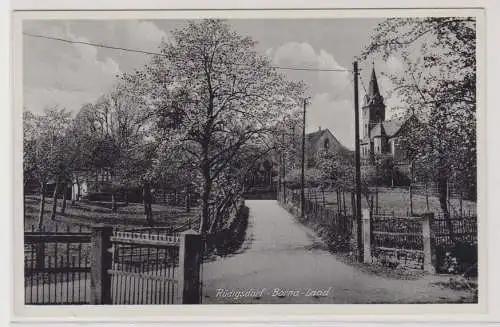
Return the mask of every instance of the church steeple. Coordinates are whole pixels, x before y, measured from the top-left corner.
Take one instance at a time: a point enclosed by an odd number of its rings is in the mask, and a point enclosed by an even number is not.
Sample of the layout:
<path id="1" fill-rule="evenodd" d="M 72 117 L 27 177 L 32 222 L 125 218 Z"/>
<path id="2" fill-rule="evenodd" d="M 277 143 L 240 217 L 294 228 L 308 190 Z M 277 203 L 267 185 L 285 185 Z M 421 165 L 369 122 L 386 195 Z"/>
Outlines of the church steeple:
<path id="1" fill-rule="evenodd" d="M 385 109 L 384 100 L 380 92 L 380 91 L 375 70 L 373 65 L 368 89 L 365 98 L 365 103 L 363 107 L 363 137 L 370 137 L 370 131 L 375 125 L 384 121 L 385 119 Z"/>
<path id="2" fill-rule="evenodd" d="M 369 87 L 368 94 L 369 98 L 381 97 L 379 89 L 375 71 L 374 66 L 372 69 L 371 78 L 369 83 Z"/>

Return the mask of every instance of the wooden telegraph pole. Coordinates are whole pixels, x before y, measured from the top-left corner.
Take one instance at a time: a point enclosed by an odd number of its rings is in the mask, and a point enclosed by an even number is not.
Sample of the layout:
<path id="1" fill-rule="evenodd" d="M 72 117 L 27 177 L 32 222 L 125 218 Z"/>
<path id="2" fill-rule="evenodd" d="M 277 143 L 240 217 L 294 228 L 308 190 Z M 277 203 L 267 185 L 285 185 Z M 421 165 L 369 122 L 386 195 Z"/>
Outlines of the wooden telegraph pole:
<path id="1" fill-rule="evenodd" d="M 358 87 L 358 64 L 356 61 L 353 63 L 354 85 L 354 102 L 355 124 L 355 163 L 356 197 L 356 208 L 355 217 L 357 225 L 356 232 L 357 230 L 357 253 L 359 262 L 363 262 L 364 257 L 363 253 L 362 230 L 361 203 L 361 182 L 360 159 L 360 147 L 359 124 L 359 110 Z"/>
<path id="2" fill-rule="evenodd" d="M 306 118 L 306 111 L 307 99 L 304 99 L 303 104 L 303 116 L 302 137 L 302 148 L 301 169 L 301 201 L 300 199 L 301 205 L 301 217 L 305 217 L 305 150 L 306 136 L 305 132 Z"/>

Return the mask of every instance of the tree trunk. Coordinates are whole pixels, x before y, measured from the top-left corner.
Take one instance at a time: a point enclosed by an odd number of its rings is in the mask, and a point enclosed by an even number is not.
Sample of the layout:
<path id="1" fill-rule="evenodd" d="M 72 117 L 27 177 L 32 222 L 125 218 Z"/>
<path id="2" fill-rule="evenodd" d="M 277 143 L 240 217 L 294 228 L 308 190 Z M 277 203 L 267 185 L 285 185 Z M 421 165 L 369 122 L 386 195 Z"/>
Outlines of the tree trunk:
<path id="1" fill-rule="evenodd" d="M 345 197 L 345 193 L 343 190 L 342 192 L 343 206 L 342 206 L 344 210 L 344 216 L 347 216 L 346 207 L 347 209 Z"/>
<path id="2" fill-rule="evenodd" d="M 413 189 L 412 184 L 410 181 L 409 190 L 409 202 L 410 216 L 413 216 Z"/>
<path id="3" fill-rule="evenodd" d="M 78 178 L 76 179 L 77 185 L 77 199 L 75 200 L 80 201 L 81 199 L 81 184 L 79 179 Z"/>
<path id="4" fill-rule="evenodd" d="M 352 208 L 353 218 L 355 220 L 357 216 L 356 201 L 355 193 L 353 192 L 351 192 L 351 204 Z"/>
<path id="5" fill-rule="evenodd" d="M 429 212 L 430 211 L 429 202 L 429 197 L 428 182 L 426 182 L 425 188 L 426 196 L 425 194 L 426 202 L 426 212 Z"/>
<path id="6" fill-rule="evenodd" d="M 209 209 L 210 204 L 209 202 L 211 191 L 211 182 L 206 180 L 203 188 L 202 199 L 202 219 L 200 227 L 200 231 L 202 235 L 208 230 L 210 219 L 210 213 Z"/>
<path id="7" fill-rule="evenodd" d="M 46 188 L 45 182 L 42 182 L 41 185 L 40 209 L 38 220 L 38 222 L 37 231 L 41 233 L 44 229 L 43 228 L 43 223 L 45 204 L 45 192 Z M 36 260 L 35 264 L 37 269 L 42 269 L 44 268 L 45 258 L 45 243 L 43 242 L 39 242 L 36 246 L 35 254 L 36 256 L 35 260 Z"/>
<path id="8" fill-rule="evenodd" d="M 65 214 L 66 205 L 67 199 L 67 187 L 65 186 L 67 186 L 65 183 L 63 190 L 63 195 L 62 202 L 61 213 L 64 214 Z"/>
<path id="9" fill-rule="evenodd" d="M 440 206 L 449 231 L 450 238 L 453 242 L 454 238 L 452 224 L 450 219 L 450 215 L 448 207 L 447 198 L 447 179 L 445 174 L 440 174 L 438 177 L 438 189 Z"/>
<path id="10" fill-rule="evenodd" d="M 44 217 L 45 201 L 45 185 L 44 181 L 41 185 L 41 186 L 40 205 L 38 221 L 38 231 L 40 232 L 42 230 Z"/>
<path id="11" fill-rule="evenodd" d="M 51 215 L 51 220 L 55 220 L 56 216 L 56 212 L 57 206 L 58 194 L 59 182 L 60 181 L 56 180 L 55 186 L 53 194 L 53 201 Z"/>
<path id="12" fill-rule="evenodd" d="M 152 211 L 151 202 L 151 195 L 149 186 L 148 182 L 143 185 L 143 198 L 144 212 L 146 220 L 149 224 L 153 223 Z"/>
<path id="13" fill-rule="evenodd" d="M 342 205 L 341 200 L 340 191 L 337 187 L 336 189 L 336 193 L 337 203 L 338 214 L 340 215 L 342 212 Z"/>
<path id="14" fill-rule="evenodd" d="M 113 213 L 116 213 L 117 211 L 117 206 L 116 195 L 116 191 L 114 190 L 112 190 L 111 197 L 112 206 L 111 209 Z"/>
<path id="15" fill-rule="evenodd" d="M 191 210 L 191 205 L 190 201 L 191 203 L 190 194 L 190 187 L 188 184 L 186 187 L 186 211 L 188 214 Z"/>

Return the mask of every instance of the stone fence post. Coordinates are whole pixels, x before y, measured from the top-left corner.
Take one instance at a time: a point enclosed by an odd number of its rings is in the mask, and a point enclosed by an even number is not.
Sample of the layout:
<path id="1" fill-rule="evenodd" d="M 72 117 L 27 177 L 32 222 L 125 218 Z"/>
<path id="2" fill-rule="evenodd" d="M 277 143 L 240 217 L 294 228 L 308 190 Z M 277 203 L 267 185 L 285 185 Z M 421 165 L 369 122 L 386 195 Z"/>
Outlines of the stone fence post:
<path id="1" fill-rule="evenodd" d="M 434 274 L 436 271 L 436 253 L 435 240 L 434 236 L 433 227 L 434 213 L 426 213 L 422 215 L 422 231 L 423 239 L 424 261 L 424 271 Z"/>
<path id="2" fill-rule="evenodd" d="M 111 277 L 108 271 L 112 266 L 111 239 L 113 229 L 112 226 L 106 226 L 102 224 L 99 224 L 92 227 L 91 236 L 91 304 L 112 304 L 111 291 Z"/>
<path id="3" fill-rule="evenodd" d="M 372 235 L 371 230 L 371 214 L 369 209 L 362 209 L 362 229 L 363 251 L 364 263 L 370 263 L 372 262 L 371 239 Z"/>
<path id="4" fill-rule="evenodd" d="M 200 267 L 202 263 L 202 239 L 200 234 L 193 230 L 189 230 L 182 233 L 179 254 L 179 270 L 180 268 L 179 277 L 179 303 L 184 304 L 199 304 L 201 299 Z"/>

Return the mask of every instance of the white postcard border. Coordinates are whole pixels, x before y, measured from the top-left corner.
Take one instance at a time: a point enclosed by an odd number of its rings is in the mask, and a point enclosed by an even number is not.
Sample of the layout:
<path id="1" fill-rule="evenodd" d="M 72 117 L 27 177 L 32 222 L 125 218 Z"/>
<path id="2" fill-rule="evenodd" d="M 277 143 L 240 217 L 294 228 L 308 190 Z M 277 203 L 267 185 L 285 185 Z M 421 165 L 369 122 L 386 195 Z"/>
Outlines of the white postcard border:
<path id="1" fill-rule="evenodd" d="M 394 10 L 369 10 L 348 10 L 324 11 L 312 10 L 290 11 L 170 11 L 164 12 L 154 11 L 132 12 L 125 11 L 111 12 L 98 11 L 88 12 L 28 12 L 16 13 L 13 18 L 13 43 L 14 47 L 12 52 L 14 97 L 14 176 L 14 192 L 15 196 L 13 217 L 22 217 L 22 155 L 22 57 L 20 53 L 22 42 L 20 38 L 20 19 L 67 19 L 87 17 L 102 19 L 108 18 L 125 19 L 192 18 L 203 16 L 227 18 L 267 18 L 279 16 L 288 18 L 307 17 L 332 17 L 332 13 L 344 17 L 368 17 L 392 15 L 447 15 L 459 13 L 467 15 L 472 12 L 478 16 L 478 151 L 478 202 L 480 255 L 479 256 L 479 304 L 383 305 L 289 305 L 239 305 L 235 306 L 219 305 L 183 306 L 109 306 L 23 306 L 23 279 L 17 278 L 14 285 L 15 319 L 25 321 L 59 320 L 64 321 L 77 319 L 81 321 L 200 321 L 238 321 L 249 319 L 253 321 L 320 321 L 341 320 L 356 321 L 383 317 L 387 321 L 416 320 L 420 321 L 435 320 L 453 320 L 458 321 L 482 319 L 486 317 L 491 294 L 487 292 L 487 250 L 486 243 L 488 239 L 487 232 L 489 223 L 486 219 L 486 137 L 485 84 L 484 19 L 480 18 L 482 11 L 475 9 L 452 11 L 448 9 L 434 9 Z M 22 226 L 14 223 L 14 258 L 22 258 Z M 23 271 L 22 260 L 16 259 L 14 274 L 19 276 Z M 295 314 L 284 316 L 286 312 Z M 425 318 L 418 315 L 425 313 Z"/>

